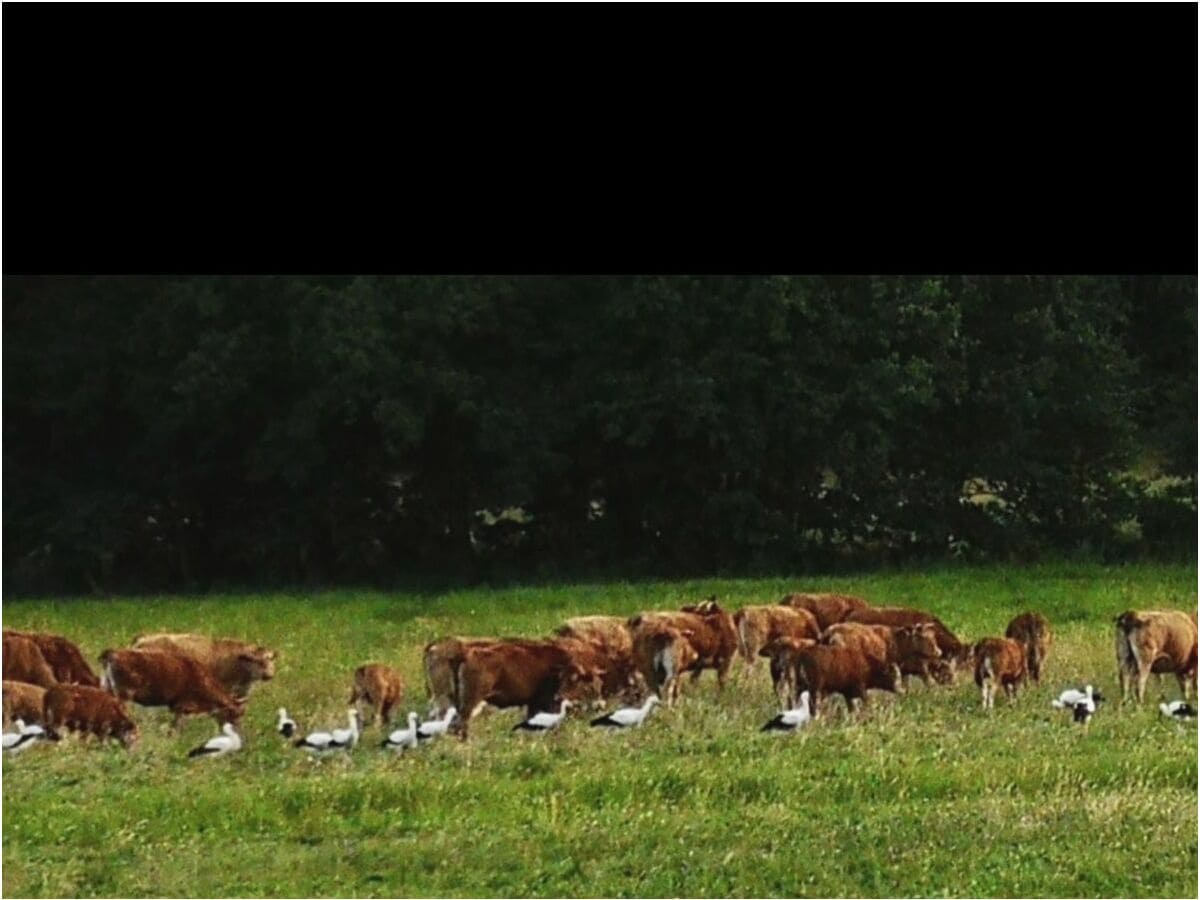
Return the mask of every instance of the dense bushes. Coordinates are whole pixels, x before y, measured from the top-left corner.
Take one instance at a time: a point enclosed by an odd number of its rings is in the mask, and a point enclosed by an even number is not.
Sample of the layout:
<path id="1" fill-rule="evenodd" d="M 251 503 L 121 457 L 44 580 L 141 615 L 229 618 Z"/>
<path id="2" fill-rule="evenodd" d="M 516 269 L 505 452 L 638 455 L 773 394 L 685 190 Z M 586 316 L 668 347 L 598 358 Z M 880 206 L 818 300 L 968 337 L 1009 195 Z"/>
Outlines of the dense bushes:
<path id="1" fill-rule="evenodd" d="M 387 583 L 401 577 L 434 574 L 466 579 L 539 573 L 757 571 L 932 556 L 1021 556 L 1083 548 L 1117 556 L 1195 546 L 1196 282 L 1194 278 L 956 277 L 383 277 L 5 278 L 4 568 L 9 591 L 188 587 L 346 581 Z M 1125 474 L 1148 459 L 1154 474 L 1181 476 L 1166 489 Z"/>

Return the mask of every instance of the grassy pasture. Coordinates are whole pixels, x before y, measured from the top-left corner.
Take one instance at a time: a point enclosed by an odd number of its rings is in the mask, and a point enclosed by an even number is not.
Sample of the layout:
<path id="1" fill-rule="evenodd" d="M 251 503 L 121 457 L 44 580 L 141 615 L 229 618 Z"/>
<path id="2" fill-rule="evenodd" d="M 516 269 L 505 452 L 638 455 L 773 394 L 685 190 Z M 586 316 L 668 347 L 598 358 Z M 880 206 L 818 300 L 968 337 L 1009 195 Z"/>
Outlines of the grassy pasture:
<path id="1" fill-rule="evenodd" d="M 1125 607 L 1195 607 L 1196 567 L 1060 564 L 1023 568 L 955 568 L 851 577 L 592 585 L 411 596 L 371 593 L 19 601 L 4 604 L 4 625 L 58 631 L 78 640 L 89 659 L 149 629 L 195 630 L 254 638 L 281 650 L 280 674 L 254 693 L 243 727 L 248 747 L 234 758 L 189 762 L 185 751 L 217 731 L 211 720 L 194 720 L 172 738 L 164 712 L 135 709 L 144 737 L 135 753 L 69 741 L 3 761 L 3 892 L 5 896 L 686 896 L 837 896 L 1197 897 L 1197 731 L 1160 718 L 1154 678 L 1146 708 L 1103 705 L 1086 733 L 1048 705 L 1059 689 L 1086 679 L 1117 698 L 1110 622 Z M 343 725 L 352 667 L 367 660 L 394 663 L 410 682 L 406 710 L 427 711 L 419 648 L 442 634 L 540 636 L 570 615 L 666 608 L 715 592 L 728 607 L 770 601 L 795 588 L 857 592 L 878 604 L 915 604 L 935 612 L 964 639 L 1002 633 L 1010 616 L 1030 608 L 1045 612 L 1057 633 L 1044 685 L 984 716 L 973 683 L 879 698 L 864 716 L 847 721 L 838 709 L 799 736 L 760 735 L 756 730 L 775 710 L 765 669 L 736 675 L 730 690 L 718 698 L 712 673 L 686 688 L 678 710 L 656 709 L 642 731 L 597 735 L 575 718 L 552 735 L 509 734 L 518 713 L 490 711 L 478 720 L 468 745 L 446 740 L 400 759 L 379 751 L 380 728 L 372 728 L 353 756 L 314 763 L 273 735 L 275 707 L 286 705 L 304 729 Z M 1170 676 L 1161 687 L 1173 699 L 1179 690 Z"/>

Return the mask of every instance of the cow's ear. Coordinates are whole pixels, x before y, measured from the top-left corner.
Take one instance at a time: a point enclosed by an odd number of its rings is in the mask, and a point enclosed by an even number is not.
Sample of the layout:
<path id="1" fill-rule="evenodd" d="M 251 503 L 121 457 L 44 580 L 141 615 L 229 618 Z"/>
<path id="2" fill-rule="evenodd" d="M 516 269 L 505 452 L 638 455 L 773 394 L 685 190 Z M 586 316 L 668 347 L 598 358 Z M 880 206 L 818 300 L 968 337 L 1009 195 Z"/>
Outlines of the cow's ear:
<path id="1" fill-rule="evenodd" d="M 679 629 L 680 634 L 685 637 L 692 637 L 695 635 L 695 631 L 692 629 Z"/>

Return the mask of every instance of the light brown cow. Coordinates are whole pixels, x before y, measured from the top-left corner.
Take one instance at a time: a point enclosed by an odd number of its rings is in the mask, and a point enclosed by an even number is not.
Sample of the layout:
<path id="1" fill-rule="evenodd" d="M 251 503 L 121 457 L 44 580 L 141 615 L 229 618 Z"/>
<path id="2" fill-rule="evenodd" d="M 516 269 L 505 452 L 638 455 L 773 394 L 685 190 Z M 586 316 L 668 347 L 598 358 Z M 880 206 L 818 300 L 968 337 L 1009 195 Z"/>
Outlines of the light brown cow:
<path id="1" fill-rule="evenodd" d="M 890 664 L 895 664 L 906 681 L 910 676 L 919 676 L 928 686 L 935 667 L 941 662 L 941 651 L 938 645 L 936 627 L 931 623 L 897 627 L 846 622 L 833 625 L 822 634 L 822 642 L 834 646 L 853 646 Z"/>
<path id="2" fill-rule="evenodd" d="M 5 680 L 2 685 L 3 697 L 3 720 L 6 725 L 17 718 L 27 723 L 44 724 L 44 702 L 46 688 L 24 682 Z"/>
<path id="3" fill-rule="evenodd" d="M 24 682 L 48 688 L 59 683 L 53 671 L 36 643 L 30 638 L 20 634 L 5 631 L 2 637 L 3 659 L 3 679 Z"/>
<path id="4" fill-rule="evenodd" d="M 635 664 L 646 687 L 653 691 L 670 707 L 677 703 L 681 676 L 697 664 L 698 658 L 693 644 L 680 630 L 666 621 L 648 618 L 641 621 L 633 628 L 634 654 Z"/>
<path id="5" fill-rule="evenodd" d="M 432 704 L 431 715 L 440 716 L 457 704 L 459 695 L 458 670 L 468 648 L 476 646 L 488 646 L 503 642 L 496 638 L 475 638 L 447 637 L 428 643 L 423 650 L 423 662 L 428 691 Z M 464 712 L 459 708 L 460 717 Z"/>
<path id="6" fill-rule="evenodd" d="M 174 713 L 173 728 L 178 728 L 184 716 L 210 714 L 220 723 L 238 723 L 244 713 L 246 702 L 232 697 L 206 666 L 185 654 L 155 650 L 109 649 L 101 655 L 104 688 L 123 700 L 130 700 L 139 705 L 151 707 L 166 706 Z"/>
<path id="7" fill-rule="evenodd" d="M 984 638 L 975 644 L 973 650 L 975 665 L 974 672 L 975 682 L 981 689 L 982 705 L 985 710 L 994 708 L 994 701 L 998 686 L 1003 688 L 1010 702 L 1015 702 L 1018 687 L 1024 683 L 1027 675 L 1026 648 L 1016 641 L 1008 638 Z"/>
<path id="8" fill-rule="evenodd" d="M 780 602 L 783 605 L 806 610 L 814 615 L 822 631 L 837 623 L 845 621 L 847 616 L 855 610 L 867 608 L 869 604 L 862 598 L 850 595 L 831 593 L 793 593 L 784 597 Z"/>
<path id="9" fill-rule="evenodd" d="M 133 649 L 181 653 L 204 664 L 236 700 L 247 699 L 255 682 L 271 680 L 275 674 L 276 652 L 252 643 L 228 638 L 214 639 L 203 635 L 188 633 L 159 633 L 136 637 L 132 645 Z"/>
<path id="10" fill-rule="evenodd" d="M 357 668 L 354 673 L 352 689 L 349 702 L 358 709 L 364 700 L 367 707 L 367 715 L 360 710 L 364 726 L 372 725 L 377 714 L 385 725 L 390 724 L 392 708 L 401 701 L 404 693 L 404 682 L 400 673 L 393 668 L 382 664 L 365 664 Z"/>
<path id="11" fill-rule="evenodd" d="M 119 700 L 105 690 L 79 685 L 58 685 L 47 690 L 44 702 L 46 725 L 53 727 L 64 727 L 70 730 L 90 734 L 101 739 L 110 737 L 118 741 L 127 749 L 133 748 L 139 738 L 139 730 Z"/>
<path id="12" fill-rule="evenodd" d="M 1117 617 L 1115 625 L 1115 639 L 1118 670 L 1124 700 L 1134 688 L 1139 704 L 1144 698 L 1146 681 L 1152 672 L 1173 672 L 1176 676 L 1185 699 L 1190 697 L 1190 690 L 1195 688 L 1197 676 L 1197 626 L 1194 615 L 1176 610 L 1139 611 L 1129 610 Z"/>
<path id="13" fill-rule="evenodd" d="M 1026 653 L 1026 665 L 1029 677 L 1036 683 L 1040 683 L 1040 674 L 1052 643 L 1052 632 L 1048 621 L 1042 614 L 1035 612 L 1026 612 L 1014 618 L 1007 627 L 1005 636 L 1022 644 Z"/>
<path id="14" fill-rule="evenodd" d="M 556 637 L 563 646 L 597 668 L 604 670 L 595 703 L 602 706 L 606 700 L 616 697 L 636 703 L 648 688 L 634 660 L 632 635 L 625 619 L 613 616 L 587 616 L 569 619 L 555 631 Z M 593 659 L 584 648 L 572 649 L 573 645 L 562 641 L 585 641 L 600 655 Z"/>
<path id="15" fill-rule="evenodd" d="M 753 668 L 761 650 L 775 640 L 785 637 L 797 639 L 819 639 L 820 628 L 816 617 L 806 609 L 779 605 L 745 606 L 734 614 L 733 618 L 738 638 L 738 647 L 747 668 Z"/>
<path id="16" fill-rule="evenodd" d="M 27 638 L 34 642 L 38 647 L 58 682 L 68 684 L 72 683 L 95 687 L 99 685 L 99 680 L 86 661 L 78 647 L 70 640 L 60 635 L 49 633 L 5 630 L 5 635 L 12 634 Z"/>
<path id="17" fill-rule="evenodd" d="M 701 603 L 682 607 L 679 612 L 647 612 L 631 617 L 628 622 L 636 647 L 639 627 L 665 625 L 673 628 L 689 642 L 695 652 L 695 658 L 688 667 L 695 682 L 704 669 L 716 670 L 719 689 L 723 690 L 729 669 L 738 650 L 738 639 L 732 616 L 719 605 L 714 597 Z M 638 663 L 647 684 L 653 684 L 652 675 L 643 668 L 644 658 Z"/>

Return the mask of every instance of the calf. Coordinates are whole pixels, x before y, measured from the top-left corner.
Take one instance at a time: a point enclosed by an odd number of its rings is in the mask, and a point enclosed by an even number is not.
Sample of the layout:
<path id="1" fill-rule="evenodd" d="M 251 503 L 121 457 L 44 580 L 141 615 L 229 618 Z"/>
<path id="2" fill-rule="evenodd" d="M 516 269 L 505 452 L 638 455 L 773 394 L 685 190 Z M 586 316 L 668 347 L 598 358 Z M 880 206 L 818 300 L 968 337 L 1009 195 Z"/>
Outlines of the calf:
<path id="1" fill-rule="evenodd" d="M 95 687 L 99 685 L 99 680 L 84 658 L 78 647 L 68 639 L 57 634 L 34 632 L 22 632 L 6 630 L 5 635 L 12 634 L 27 638 L 36 644 L 53 673 L 56 680 L 61 683 L 78 684 Z"/>
<path id="2" fill-rule="evenodd" d="M 20 681 L 48 688 L 57 684 L 58 680 L 37 644 L 31 638 L 19 633 L 4 631 L 2 638 L 3 661 L 2 672 L 4 680 Z"/>
<path id="3" fill-rule="evenodd" d="M 1011 638 L 984 638 L 975 645 L 973 651 L 975 663 L 974 670 L 975 683 L 981 688 L 982 703 L 984 710 L 993 708 L 997 687 L 1002 686 L 1010 702 L 1015 702 L 1017 689 L 1027 677 L 1026 647 Z"/>
<path id="4" fill-rule="evenodd" d="M 1115 624 L 1115 638 L 1118 669 L 1123 699 L 1127 699 L 1132 689 L 1136 689 L 1136 698 L 1139 703 L 1144 699 L 1145 685 L 1151 672 L 1171 672 L 1175 674 L 1185 699 L 1190 697 L 1190 689 L 1196 687 L 1197 671 L 1197 626 L 1194 615 L 1175 610 L 1141 611 L 1128 610 L 1117 617 Z"/>
<path id="5" fill-rule="evenodd" d="M 275 673 L 275 652 L 258 645 L 235 639 L 215 639 L 192 633 L 160 633 L 140 636 L 133 641 L 133 649 L 178 653 L 194 659 L 207 667 L 228 693 L 238 700 L 246 700 L 255 682 L 272 680 Z"/>
<path id="6" fill-rule="evenodd" d="M 936 616 L 920 610 L 896 607 L 868 607 L 850 612 L 844 621 L 865 624 L 873 624 L 900 627 L 929 623 L 934 626 L 936 639 L 944 661 L 947 665 L 946 680 L 953 682 L 959 667 L 969 664 L 972 658 L 972 645 L 962 643 Z"/>
<path id="7" fill-rule="evenodd" d="M 744 606 L 733 617 L 738 639 L 738 647 L 747 668 L 752 668 L 762 649 L 779 638 L 807 639 L 816 640 L 820 635 L 820 628 L 816 617 L 806 609 L 780 605 Z"/>
<path id="8" fill-rule="evenodd" d="M 853 646 L 890 664 L 895 664 L 904 678 L 919 675 L 928 686 L 932 675 L 936 677 L 937 668 L 941 661 L 941 651 L 936 639 L 936 629 L 932 622 L 894 628 L 883 625 L 869 625 L 847 622 L 834 625 L 823 634 L 822 642 L 835 646 Z"/>
<path id="9" fill-rule="evenodd" d="M 106 691 L 97 688 L 75 685 L 58 685 L 46 691 L 44 703 L 46 725 L 52 727 L 64 727 L 70 730 L 90 734 L 101 739 L 110 737 L 118 741 L 127 749 L 131 749 L 139 740 L 139 730 L 118 699 Z"/>
<path id="10" fill-rule="evenodd" d="M 146 650 L 110 650 L 104 651 L 100 658 L 104 670 L 102 685 L 118 697 L 147 707 L 166 706 L 174 713 L 173 728 L 178 728 L 184 716 L 211 714 L 219 723 L 239 723 L 245 709 L 245 702 L 232 697 L 206 666 L 184 654 Z"/>
<path id="11" fill-rule="evenodd" d="M 377 713 L 385 725 L 391 722 L 391 710 L 402 699 L 404 691 L 404 681 L 395 669 L 381 664 L 365 664 L 355 670 L 349 703 L 357 708 L 363 700 L 368 706 L 368 715 L 363 717 L 364 726 L 372 724 Z"/>
<path id="12" fill-rule="evenodd" d="M 643 682 L 671 707 L 678 701 L 680 676 L 695 666 L 698 659 L 694 646 L 685 634 L 665 621 L 655 620 L 646 620 L 638 623 L 633 630 L 634 659 Z"/>
<path id="13" fill-rule="evenodd" d="M 810 638 L 799 638 L 784 636 L 775 639 L 759 649 L 758 655 L 768 659 L 770 673 L 774 690 L 783 710 L 793 709 L 798 702 L 799 694 L 795 682 L 795 666 L 798 655 L 801 650 L 814 646 L 817 642 Z"/>
<path id="14" fill-rule="evenodd" d="M 868 608 L 867 601 L 855 596 L 830 593 L 794 593 L 786 596 L 780 601 L 782 605 L 805 610 L 814 615 L 821 630 L 827 629 L 832 625 L 846 620 L 847 616 L 853 611 Z"/>
<path id="15" fill-rule="evenodd" d="M 456 673 L 459 737 L 466 741 L 470 719 L 487 703 L 500 708 L 525 707 L 530 717 L 541 711 L 556 710 L 562 699 L 576 700 L 586 695 L 586 687 L 598 675 L 595 671 L 576 664 L 566 650 L 550 641 L 513 640 L 465 647 Z"/>
<path id="16" fill-rule="evenodd" d="M 843 695 L 849 713 L 856 698 L 865 708 L 867 702 L 867 689 L 877 689 L 897 693 L 903 691 L 901 675 L 898 666 L 886 662 L 855 647 L 816 644 L 797 652 L 794 666 L 796 691 L 809 690 L 812 715 L 817 717 L 825 695 L 835 693 Z"/>
<path id="17" fill-rule="evenodd" d="M 1052 642 L 1052 634 L 1048 620 L 1038 612 L 1026 612 L 1014 618 L 1007 627 L 1005 637 L 1016 641 L 1024 647 L 1026 655 L 1026 665 L 1029 677 L 1036 683 L 1040 683 L 1041 670 Z"/>
<path id="18" fill-rule="evenodd" d="M 44 700 L 46 688 L 24 682 L 4 680 L 2 685 L 3 703 L 3 722 L 7 724 L 17 719 L 29 723 L 44 724 Z"/>

